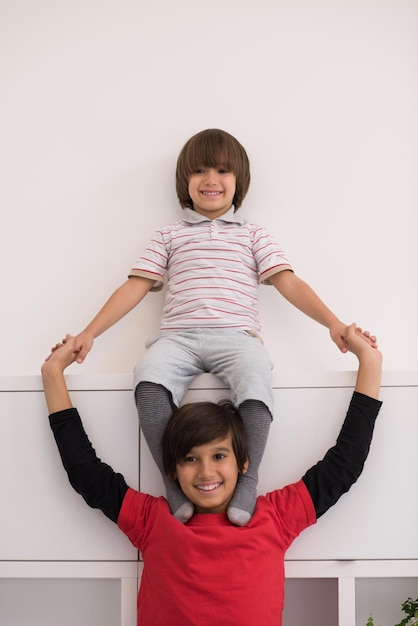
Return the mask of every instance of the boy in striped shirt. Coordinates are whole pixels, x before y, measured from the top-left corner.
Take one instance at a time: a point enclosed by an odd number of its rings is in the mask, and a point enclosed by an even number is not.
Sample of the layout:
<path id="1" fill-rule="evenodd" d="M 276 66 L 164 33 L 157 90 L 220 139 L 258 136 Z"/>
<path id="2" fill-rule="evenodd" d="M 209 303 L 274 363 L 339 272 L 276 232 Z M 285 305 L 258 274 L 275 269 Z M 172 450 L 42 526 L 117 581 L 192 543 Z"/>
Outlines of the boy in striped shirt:
<path id="1" fill-rule="evenodd" d="M 116 290 L 95 317 L 75 339 L 78 363 L 82 363 L 96 338 L 134 308 L 149 291 L 161 289 L 165 278 L 167 289 L 159 335 L 148 340 L 146 355 L 135 368 L 134 383 L 136 403 L 141 427 L 150 450 L 162 474 L 171 511 L 183 524 L 193 516 L 194 506 L 175 482 L 169 480 L 164 473 L 161 450 L 161 438 L 175 407 L 179 405 L 193 378 L 204 372 L 212 372 L 230 387 L 232 402 L 239 411 L 247 431 L 250 463 L 246 473 L 241 475 L 227 512 L 230 521 L 239 526 L 247 524 L 253 514 L 257 493 L 258 469 L 264 452 L 273 412 L 271 362 L 259 336 L 260 327 L 257 312 L 259 283 L 271 284 L 294 306 L 329 330 L 331 338 L 343 353 L 348 350 L 344 339 L 347 326 L 338 319 L 307 284 L 296 276 L 283 251 L 265 229 L 242 218 L 237 212 L 248 190 L 250 179 L 249 161 L 245 149 L 234 137 L 222 130 L 208 128 L 189 139 L 178 156 L 176 175 L 176 191 L 184 214 L 183 218 L 157 231 L 142 255 L 132 268 L 127 281 Z"/>

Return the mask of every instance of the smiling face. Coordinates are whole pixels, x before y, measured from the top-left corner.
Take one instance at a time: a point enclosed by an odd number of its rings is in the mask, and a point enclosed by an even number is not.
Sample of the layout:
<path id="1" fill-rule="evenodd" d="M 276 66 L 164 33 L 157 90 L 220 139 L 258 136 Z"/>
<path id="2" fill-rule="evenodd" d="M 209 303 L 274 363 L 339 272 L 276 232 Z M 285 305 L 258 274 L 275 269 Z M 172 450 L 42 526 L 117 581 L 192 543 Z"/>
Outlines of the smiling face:
<path id="1" fill-rule="evenodd" d="M 193 209 L 198 213 L 210 219 L 215 219 L 219 217 L 229 210 L 232 206 L 236 189 L 236 176 L 226 167 L 221 165 L 216 167 L 200 167 L 190 175 L 188 189 L 190 197 L 193 203 Z"/>
<path id="2" fill-rule="evenodd" d="M 221 513 L 225 512 L 234 492 L 239 474 L 239 470 L 230 433 L 226 438 L 198 446 L 192 448 L 181 463 L 176 464 L 176 477 L 183 492 L 194 505 L 196 513 Z M 248 466 L 247 462 L 242 470 L 244 474 Z"/>
<path id="3" fill-rule="evenodd" d="M 189 139 L 182 149 L 177 160 L 176 175 L 176 190 L 180 205 L 184 208 L 192 208 L 210 218 L 223 206 L 220 216 L 233 205 L 237 211 L 246 195 L 250 182 L 250 166 L 246 151 L 236 138 L 221 129 L 208 129 L 198 133 Z M 216 190 L 215 184 L 228 185 L 224 192 L 218 189 L 218 200 L 224 204 L 216 206 L 216 210 L 209 208 L 216 203 L 208 204 L 208 194 L 204 197 L 193 185 L 207 175 L 209 169 L 211 177 L 217 174 L 224 183 L 208 179 L 208 188 L 214 187 L 212 197 L 214 201 Z M 230 195 L 230 192 L 234 186 L 234 193 Z M 196 191 L 192 197 L 190 191 Z"/>

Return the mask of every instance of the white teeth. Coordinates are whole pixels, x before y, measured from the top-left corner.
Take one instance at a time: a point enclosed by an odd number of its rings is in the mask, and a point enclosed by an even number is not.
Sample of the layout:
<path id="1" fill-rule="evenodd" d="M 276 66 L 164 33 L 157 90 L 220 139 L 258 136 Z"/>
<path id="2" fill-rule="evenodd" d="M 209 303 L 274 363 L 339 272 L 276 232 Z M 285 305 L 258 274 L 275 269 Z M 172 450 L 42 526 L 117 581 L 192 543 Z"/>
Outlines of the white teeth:
<path id="1" fill-rule="evenodd" d="M 206 485 L 199 485 L 195 486 L 200 490 L 205 491 L 212 491 L 216 489 L 220 486 L 221 483 L 214 483 L 216 484 Z"/>

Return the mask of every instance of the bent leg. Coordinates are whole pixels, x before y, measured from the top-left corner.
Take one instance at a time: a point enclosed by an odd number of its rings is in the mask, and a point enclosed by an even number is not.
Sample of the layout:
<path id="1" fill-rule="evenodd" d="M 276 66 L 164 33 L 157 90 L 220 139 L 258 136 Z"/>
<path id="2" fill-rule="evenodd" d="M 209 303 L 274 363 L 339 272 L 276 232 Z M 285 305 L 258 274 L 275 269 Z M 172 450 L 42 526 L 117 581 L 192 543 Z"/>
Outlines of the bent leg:
<path id="1" fill-rule="evenodd" d="M 177 482 L 171 480 L 164 475 L 161 451 L 161 441 L 164 431 L 173 411 L 180 403 L 190 383 L 194 377 L 202 372 L 196 348 L 196 342 L 195 333 L 175 333 L 164 334 L 155 338 L 149 342 L 146 354 L 136 366 L 134 372 L 135 395 L 140 425 L 147 443 L 160 471 L 166 488 L 167 496 L 171 511 L 175 517 L 184 523 L 192 516 L 194 508 L 192 503 L 186 499 Z"/>
<path id="2" fill-rule="evenodd" d="M 163 433 L 175 407 L 172 402 L 170 393 L 164 386 L 142 380 L 135 389 L 135 397 L 140 426 L 153 457 L 161 473 L 164 483 L 171 512 L 180 522 L 185 523 L 193 515 L 194 507 L 183 493 L 177 482 L 168 478 L 164 472 L 161 448 L 161 441 Z"/>
<path id="3" fill-rule="evenodd" d="M 239 526 L 247 525 L 253 514 L 257 496 L 258 471 L 264 452 L 272 419 L 270 412 L 262 401 L 255 400 L 246 400 L 237 408 L 243 421 L 247 435 L 249 458 L 249 465 L 246 473 L 239 476 L 236 488 L 232 499 L 228 507 L 227 514 L 230 521 Z"/>
<path id="4" fill-rule="evenodd" d="M 247 434 L 249 453 L 249 467 L 245 474 L 240 475 L 233 498 L 228 508 L 228 517 L 234 524 L 242 526 L 249 522 L 254 511 L 257 495 L 258 470 L 263 456 L 272 419 L 273 403 L 271 370 L 272 365 L 266 350 L 258 339 L 244 333 L 219 334 L 217 342 L 214 337 L 206 352 L 211 371 L 228 384 L 231 390 L 232 400 L 241 415 Z"/>

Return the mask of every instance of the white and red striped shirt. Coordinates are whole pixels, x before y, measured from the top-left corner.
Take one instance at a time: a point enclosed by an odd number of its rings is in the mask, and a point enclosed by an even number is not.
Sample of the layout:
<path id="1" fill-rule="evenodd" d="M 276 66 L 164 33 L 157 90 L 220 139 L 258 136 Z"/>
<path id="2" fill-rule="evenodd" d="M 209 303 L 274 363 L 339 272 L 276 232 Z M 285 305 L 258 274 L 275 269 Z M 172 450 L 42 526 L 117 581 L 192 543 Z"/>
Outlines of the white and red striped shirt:
<path id="1" fill-rule="evenodd" d="M 130 271 L 129 276 L 139 276 L 155 279 L 154 290 L 160 288 L 166 273 L 167 290 L 160 331 L 182 330 L 188 328 L 232 328 L 259 331 L 258 310 L 258 283 L 268 283 L 268 277 L 280 271 L 293 269 L 281 249 L 264 228 L 249 222 L 236 214 L 232 208 L 219 218 L 211 220 L 190 209 L 184 209 L 185 215 L 181 220 L 157 230 L 141 257 Z"/>

